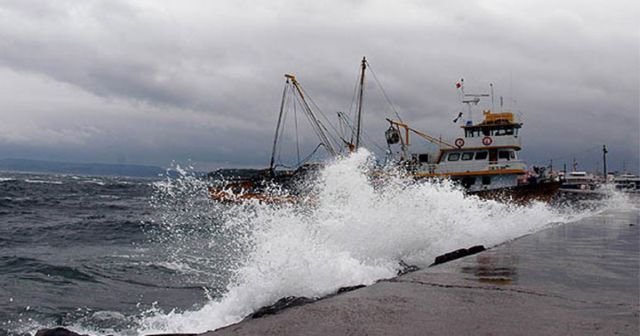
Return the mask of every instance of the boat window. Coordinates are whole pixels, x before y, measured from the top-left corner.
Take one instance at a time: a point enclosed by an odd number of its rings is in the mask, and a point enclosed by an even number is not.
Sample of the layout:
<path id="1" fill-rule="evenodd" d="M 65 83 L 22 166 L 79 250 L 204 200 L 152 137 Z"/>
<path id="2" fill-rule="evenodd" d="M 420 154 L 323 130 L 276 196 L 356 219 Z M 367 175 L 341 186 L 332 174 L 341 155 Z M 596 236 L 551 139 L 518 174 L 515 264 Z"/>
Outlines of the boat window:
<path id="1" fill-rule="evenodd" d="M 482 184 L 485 185 L 489 185 L 491 182 L 491 177 L 489 176 L 482 176 Z"/>
<path id="2" fill-rule="evenodd" d="M 512 128 L 508 128 L 505 130 L 505 134 L 508 135 L 513 135 L 514 133 L 514 129 Z"/>
<path id="3" fill-rule="evenodd" d="M 460 153 L 454 152 L 455 153 L 450 153 L 448 156 L 448 161 L 458 161 L 460 157 Z"/>
<path id="4" fill-rule="evenodd" d="M 418 161 L 421 163 L 426 163 L 428 162 L 429 154 L 419 154 L 418 157 Z"/>
<path id="5" fill-rule="evenodd" d="M 488 136 L 492 135 L 490 133 L 490 129 L 488 128 L 484 128 L 483 127 L 482 132 L 484 136 Z"/>
<path id="6" fill-rule="evenodd" d="M 469 129 L 465 129 L 465 137 L 471 138 L 474 137 L 479 137 L 481 133 L 480 129 L 478 128 L 467 128 Z"/>
<path id="7" fill-rule="evenodd" d="M 487 158 L 487 151 L 479 151 L 481 152 L 476 152 L 475 156 L 475 160 L 486 160 Z"/>
<path id="8" fill-rule="evenodd" d="M 515 151 L 511 151 L 509 152 L 510 154 L 510 158 L 514 160 L 516 159 L 516 156 Z"/>
<path id="9" fill-rule="evenodd" d="M 464 152 L 462 155 L 461 159 L 464 161 L 472 160 L 474 155 L 474 153 L 472 152 Z"/>
<path id="10" fill-rule="evenodd" d="M 510 155 L 510 151 L 499 151 L 498 156 L 499 160 L 500 159 L 510 160 L 511 159 Z"/>

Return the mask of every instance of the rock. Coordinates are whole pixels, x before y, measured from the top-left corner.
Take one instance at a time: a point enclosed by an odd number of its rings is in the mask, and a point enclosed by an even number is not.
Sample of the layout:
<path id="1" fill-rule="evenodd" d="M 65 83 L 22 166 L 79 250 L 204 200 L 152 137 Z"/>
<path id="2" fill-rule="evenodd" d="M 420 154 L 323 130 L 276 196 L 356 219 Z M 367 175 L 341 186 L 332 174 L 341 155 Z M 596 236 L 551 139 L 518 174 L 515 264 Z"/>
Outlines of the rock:
<path id="1" fill-rule="evenodd" d="M 361 288 L 366 287 L 367 286 L 361 284 L 359 285 L 343 287 L 339 288 L 337 292 L 337 294 L 339 294 L 355 290 Z"/>
<path id="2" fill-rule="evenodd" d="M 317 300 L 317 298 L 297 297 L 293 296 L 289 296 L 280 299 L 273 304 L 268 306 L 263 307 L 259 309 L 248 317 L 253 318 L 257 318 L 262 317 L 266 315 L 273 315 L 286 308 L 303 305 L 309 303 L 313 302 Z"/>
<path id="3" fill-rule="evenodd" d="M 418 267 L 414 265 L 409 265 L 402 260 L 400 260 L 399 265 L 400 265 L 400 269 L 397 271 L 397 275 L 399 276 L 405 274 L 419 270 L 419 267 Z"/>
<path id="4" fill-rule="evenodd" d="M 470 247 L 468 250 L 468 255 L 475 254 L 486 250 L 484 246 L 482 245 L 475 245 L 477 246 Z"/>
<path id="5" fill-rule="evenodd" d="M 57 328 L 45 329 L 41 329 L 36 332 L 35 336 L 88 336 L 86 335 L 82 335 L 74 332 L 62 327 L 55 327 Z"/>
<path id="6" fill-rule="evenodd" d="M 484 251 L 485 250 L 484 246 L 480 245 L 476 245 L 467 249 L 459 249 L 455 251 L 444 254 L 436 257 L 434 261 L 430 266 L 436 265 L 457 259 Z"/>

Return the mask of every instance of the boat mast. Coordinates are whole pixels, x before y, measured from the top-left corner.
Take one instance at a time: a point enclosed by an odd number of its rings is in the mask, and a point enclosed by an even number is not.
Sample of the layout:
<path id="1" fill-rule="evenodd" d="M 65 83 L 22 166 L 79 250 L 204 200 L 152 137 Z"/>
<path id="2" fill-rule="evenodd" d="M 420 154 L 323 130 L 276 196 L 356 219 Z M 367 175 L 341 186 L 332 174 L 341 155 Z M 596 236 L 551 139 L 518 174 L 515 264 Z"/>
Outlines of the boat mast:
<path id="1" fill-rule="evenodd" d="M 295 76 L 289 74 L 285 74 L 286 79 L 291 80 L 292 84 L 298 93 L 300 97 L 303 104 L 304 110 L 314 130 L 319 138 L 321 142 L 330 154 L 335 157 L 338 153 L 324 131 L 324 127 L 320 121 L 316 117 L 311 108 L 307 102 L 303 91 L 295 77 Z"/>
<path id="2" fill-rule="evenodd" d="M 281 125 L 284 108 L 287 90 L 289 85 L 289 79 L 287 78 L 285 86 L 283 90 L 281 104 L 277 124 L 273 143 L 272 152 L 269 169 L 272 175 L 274 175 L 274 169 L 275 159 L 277 148 L 277 142 L 279 137 L 279 133 Z"/>
<path id="3" fill-rule="evenodd" d="M 361 122 L 363 102 L 364 88 L 364 79 L 366 67 L 366 57 L 363 57 L 361 64 L 360 84 L 359 88 L 358 101 L 356 121 L 355 141 L 351 141 L 354 145 L 354 151 L 358 151 L 360 139 L 361 129 Z"/>

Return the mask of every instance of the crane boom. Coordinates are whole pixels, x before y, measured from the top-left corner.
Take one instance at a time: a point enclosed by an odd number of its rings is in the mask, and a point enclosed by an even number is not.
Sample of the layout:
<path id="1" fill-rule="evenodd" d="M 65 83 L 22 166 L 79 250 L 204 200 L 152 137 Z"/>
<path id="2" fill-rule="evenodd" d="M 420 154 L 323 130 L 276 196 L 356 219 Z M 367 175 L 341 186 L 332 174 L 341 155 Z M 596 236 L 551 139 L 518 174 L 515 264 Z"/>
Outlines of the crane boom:
<path id="1" fill-rule="evenodd" d="M 430 142 L 435 144 L 442 145 L 452 148 L 456 148 L 455 146 L 446 142 L 431 136 L 425 133 L 412 128 L 406 124 L 401 122 L 395 121 L 387 118 L 386 120 L 392 125 L 405 130 L 405 145 L 410 145 L 409 136 L 409 131 L 410 131 Z"/>

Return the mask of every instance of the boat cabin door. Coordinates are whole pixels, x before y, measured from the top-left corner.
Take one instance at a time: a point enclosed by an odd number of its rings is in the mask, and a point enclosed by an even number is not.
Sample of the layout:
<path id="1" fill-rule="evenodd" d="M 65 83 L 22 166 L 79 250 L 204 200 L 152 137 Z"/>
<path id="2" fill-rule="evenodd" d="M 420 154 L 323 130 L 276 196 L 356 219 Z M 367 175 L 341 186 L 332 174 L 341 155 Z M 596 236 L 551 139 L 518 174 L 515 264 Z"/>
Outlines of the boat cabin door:
<path id="1" fill-rule="evenodd" d="M 492 162 L 497 162 L 498 160 L 498 153 L 497 149 L 490 149 L 489 152 L 489 161 Z"/>

